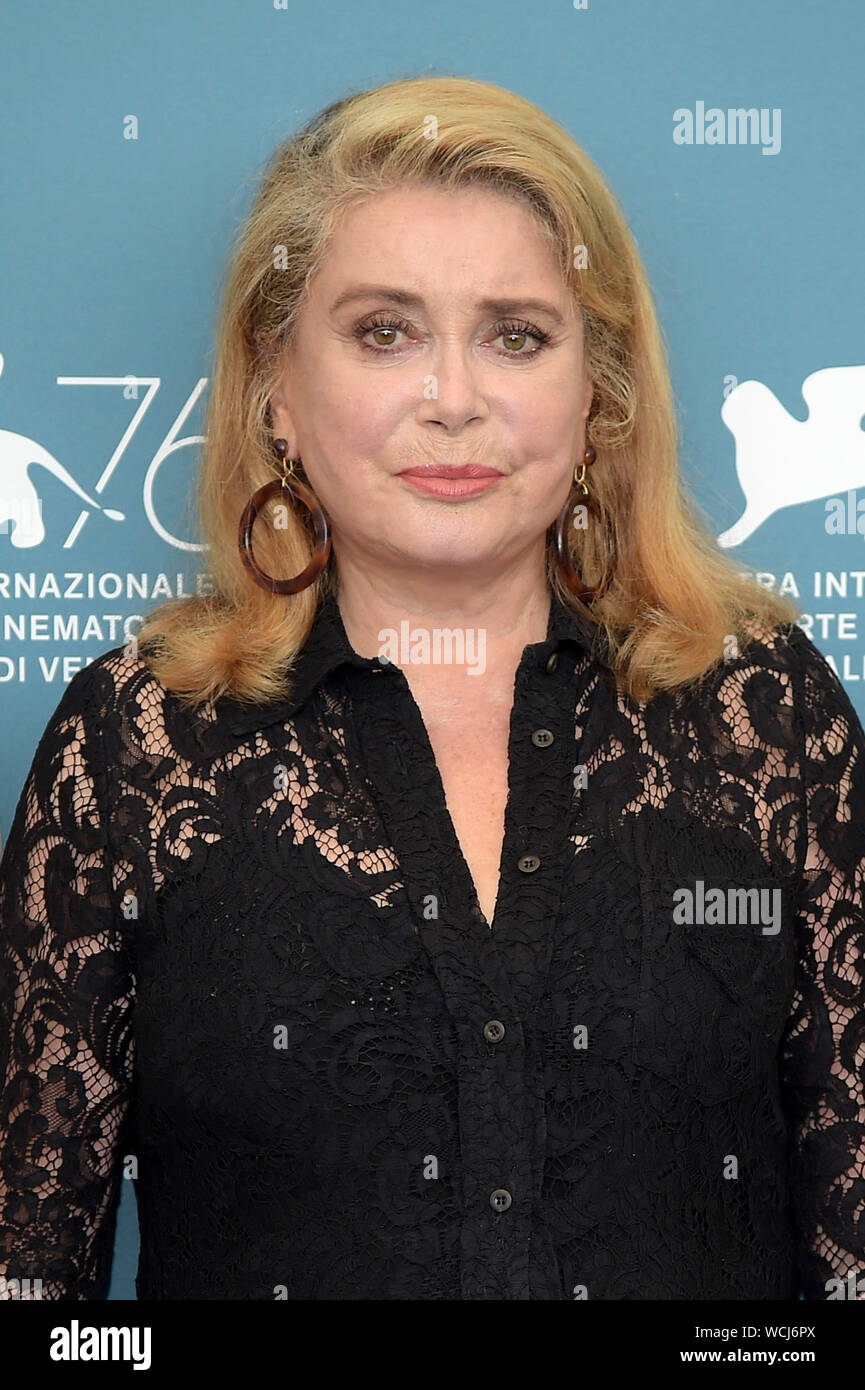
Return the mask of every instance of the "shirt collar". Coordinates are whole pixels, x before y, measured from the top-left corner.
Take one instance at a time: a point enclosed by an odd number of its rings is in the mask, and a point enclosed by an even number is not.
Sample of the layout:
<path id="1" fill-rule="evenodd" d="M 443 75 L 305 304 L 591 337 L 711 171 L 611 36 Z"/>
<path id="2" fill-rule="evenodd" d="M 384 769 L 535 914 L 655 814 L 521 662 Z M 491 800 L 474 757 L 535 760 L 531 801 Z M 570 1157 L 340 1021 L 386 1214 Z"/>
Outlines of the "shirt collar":
<path id="1" fill-rule="evenodd" d="M 290 698 L 263 703 L 240 702 L 225 697 L 214 706 L 215 713 L 235 733 L 247 733 L 276 722 L 291 718 L 317 688 L 338 668 L 346 664 L 362 669 L 380 669 L 382 663 L 376 658 L 364 658 L 354 651 L 347 636 L 335 595 L 329 590 L 322 599 L 307 640 L 295 659 L 292 677 L 293 689 Z M 591 652 L 597 636 L 595 626 L 563 603 L 551 589 L 547 634 L 544 642 L 533 645 L 534 659 L 540 669 L 546 669 L 550 656 L 564 645 L 572 648 L 575 655 Z"/>

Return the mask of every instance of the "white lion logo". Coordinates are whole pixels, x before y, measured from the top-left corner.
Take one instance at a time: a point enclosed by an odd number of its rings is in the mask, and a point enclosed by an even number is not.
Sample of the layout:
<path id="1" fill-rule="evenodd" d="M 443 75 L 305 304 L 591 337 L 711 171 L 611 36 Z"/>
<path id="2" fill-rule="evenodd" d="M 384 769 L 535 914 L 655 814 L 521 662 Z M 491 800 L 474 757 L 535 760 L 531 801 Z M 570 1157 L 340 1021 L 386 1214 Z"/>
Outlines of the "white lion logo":
<path id="1" fill-rule="evenodd" d="M 29 475 L 30 467 L 36 465 L 46 470 L 84 501 L 110 519 L 120 521 L 125 519 L 123 512 L 106 508 L 81 488 L 62 463 L 34 440 L 12 431 L 0 430 L 0 532 L 8 532 L 8 522 L 12 523 L 11 542 L 17 549 L 39 545 L 45 538 L 39 494 Z M 3 357 L 0 353 L 0 376 L 3 370 Z"/>
<path id="2" fill-rule="evenodd" d="M 717 538 L 722 547 L 733 547 L 748 539 L 766 519 L 779 509 L 865 486 L 865 436 L 860 423 L 865 412 L 865 366 L 823 368 L 808 375 L 800 390 L 810 412 L 804 422 L 791 417 L 769 388 L 756 379 L 742 382 L 727 396 L 720 415 L 736 440 L 736 472 L 747 503 L 740 519 Z"/>

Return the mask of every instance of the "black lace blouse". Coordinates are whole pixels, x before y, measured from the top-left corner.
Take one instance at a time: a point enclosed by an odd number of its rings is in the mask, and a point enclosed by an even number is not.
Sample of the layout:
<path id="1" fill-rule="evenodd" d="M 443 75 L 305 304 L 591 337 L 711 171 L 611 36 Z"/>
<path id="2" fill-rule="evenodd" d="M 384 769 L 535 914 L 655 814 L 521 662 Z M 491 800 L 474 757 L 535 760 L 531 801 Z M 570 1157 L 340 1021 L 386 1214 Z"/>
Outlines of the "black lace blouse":
<path id="1" fill-rule="evenodd" d="M 553 598 L 546 641 L 526 647 L 517 673 L 510 730 L 509 792 L 495 921 L 486 923 L 451 821 L 426 728 L 401 669 L 352 652 L 335 599 L 326 599 L 300 657 L 294 698 L 265 708 L 223 701 L 194 716 L 119 646 L 73 677 L 40 740 L 0 864 L 0 1274 L 42 1280 L 45 1299 L 100 1299 L 107 1292 L 117 1199 L 124 1174 L 134 1179 L 141 1238 L 137 1293 L 147 1299 L 795 1299 L 825 1299 L 865 1267 L 865 967 L 865 735 L 835 673 L 799 627 L 768 632 L 690 689 L 644 703 L 616 692 L 580 621 Z"/>

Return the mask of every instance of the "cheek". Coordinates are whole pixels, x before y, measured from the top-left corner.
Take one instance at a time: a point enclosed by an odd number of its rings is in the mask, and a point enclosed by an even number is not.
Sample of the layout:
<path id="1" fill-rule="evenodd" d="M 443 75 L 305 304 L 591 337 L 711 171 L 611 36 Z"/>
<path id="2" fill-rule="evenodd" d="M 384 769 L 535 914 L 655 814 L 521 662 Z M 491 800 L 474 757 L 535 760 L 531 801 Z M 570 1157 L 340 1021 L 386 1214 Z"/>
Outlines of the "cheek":
<path id="1" fill-rule="evenodd" d="M 389 389 L 371 373 L 359 380 L 357 372 L 331 370 L 323 366 L 316 390 L 316 426 L 320 439 L 338 439 L 343 446 L 350 442 L 354 453 L 363 454 L 368 446 L 379 445 L 393 430 L 396 423 L 405 416 L 406 402 L 396 389 Z"/>
<path id="2" fill-rule="evenodd" d="M 391 442 L 391 432 L 383 418 L 380 405 L 349 399 L 333 399 L 316 427 L 320 464 L 330 481 L 330 485 L 343 491 L 347 500 L 369 492 L 383 469 L 387 469 L 389 459 L 397 453 Z"/>
<path id="3" fill-rule="evenodd" d="M 566 392 L 539 392 L 524 399 L 518 418 L 519 428 L 523 438 L 533 438 L 538 456 L 549 457 L 566 452 L 573 442 L 579 428 L 579 416 L 576 403 L 569 399 Z"/>
<path id="4" fill-rule="evenodd" d="M 570 421 L 577 417 L 577 404 L 573 399 L 574 394 L 567 384 L 541 370 L 527 371 L 512 368 L 508 371 L 502 370 L 487 398 L 492 419 L 500 421 L 516 440 L 533 439 L 539 441 L 561 440 L 563 431 L 568 429 Z"/>
<path id="5" fill-rule="evenodd" d="M 308 451 L 317 458 L 316 472 L 323 495 L 327 493 L 329 508 L 334 516 L 357 516 L 359 502 L 370 497 L 399 454 L 394 442 L 401 418 L 389 401 L 387 393 L 359 390 L 355 380 L 351 386 L 331 377 L 325 390 L 318 392 L 315 408 L 310 414 L 308 434 L 315 445 Z"/>

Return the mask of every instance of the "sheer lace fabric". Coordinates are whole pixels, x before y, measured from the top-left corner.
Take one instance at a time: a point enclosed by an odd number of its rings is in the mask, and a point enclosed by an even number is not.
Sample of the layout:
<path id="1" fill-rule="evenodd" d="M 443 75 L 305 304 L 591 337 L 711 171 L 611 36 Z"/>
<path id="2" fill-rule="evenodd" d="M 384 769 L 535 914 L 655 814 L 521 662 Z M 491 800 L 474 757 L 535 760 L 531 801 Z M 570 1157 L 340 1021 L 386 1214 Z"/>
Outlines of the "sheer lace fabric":
<path id="1" fill-rule="evenodd" d="M 300 657 L 293 699 L 265 708 L 224 703 L 193 716 L 121 647 L 102 655 L 70 682 L 39 742 L 0 864 L 0 1275 L 41 1281 L 45 1299 L 98 1299 L 107 1293 L 117 1200 L 125 1173 L 134 1179 L 142 1241 L 137 1284 L 140 1298 L 677 1299 L 824 1299 L 851 1274 L 865 1279 L 865 735 L 834 672 L 800 630 L 756 633 L 755 642 L 692 689 L 644 703 L 615 692 L 579 621 L 553 601 L 546 641 L 525 649 L 515 684 L 502 876 L 492 929 L 485 921 L 451 821 L 422 717 L 400 668 L 355 656 L 331 598 Z M 780 904 L 775 919 L 677 922 L 672 902 L 686 888 L 693 902 L 757 889 L 756 902 Z"/>

